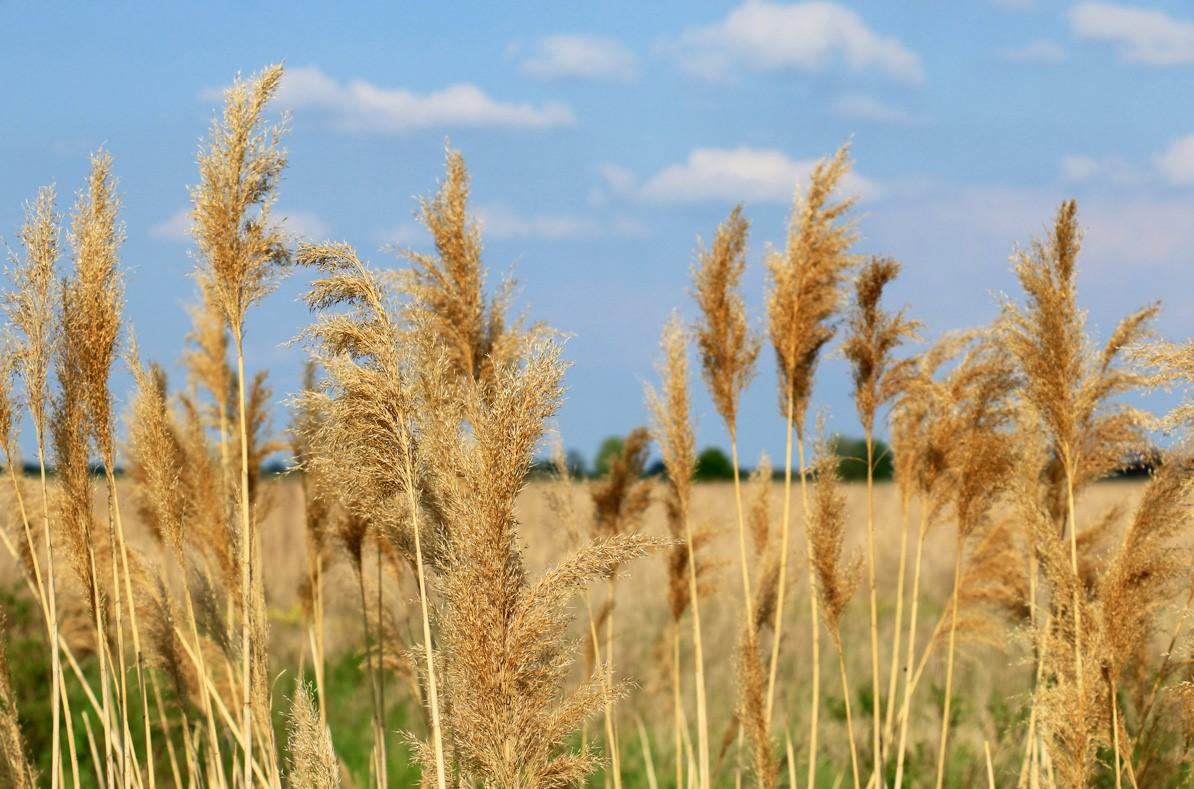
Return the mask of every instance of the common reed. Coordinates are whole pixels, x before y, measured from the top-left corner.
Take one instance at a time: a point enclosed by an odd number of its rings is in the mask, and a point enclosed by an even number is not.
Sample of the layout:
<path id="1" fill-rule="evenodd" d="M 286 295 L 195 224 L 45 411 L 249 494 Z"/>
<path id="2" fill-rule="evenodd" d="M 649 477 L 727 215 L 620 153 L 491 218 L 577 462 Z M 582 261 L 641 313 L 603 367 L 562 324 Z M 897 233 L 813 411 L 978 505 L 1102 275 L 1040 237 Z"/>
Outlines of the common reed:
<path id="1" fill-rule="evenodd" d="M 639 427 L 628 433 L 620 452 L 611 457 L 605 478 L 592 484 L 589 494 L 593 504 L 593 519 L 592 530 L 595 539 L 610 539 L 635 532 L 639 528 L 651 498 L 651 484 L 643 478 L 649 450 L 650 435 L 647 429 Z M 614 644 L 616 593 L 615 576 L 611 573 L 607 583 L 607 602 L 602 614 L 605 627 L 605 659 L 607 693 L 614 687 Z M 616 720 L 607 708 L 609 719 L 607 725 L 614 787 L 621 789 L 621 769 Z"/>
<path id="2" fill-rule="evenodd" d="M 55 266 L 60 255 L 61 217 L 56 208 L 56 193 L 53 187 L 43 187 L 32 206 L 26 208 L 25 221 L 20 234 L 25 257 L 12 256 L 9 271 L 13 289 L 4 296 L 4 306 L 9 323 L 17 336 L 8 358 L 13 369 L 5 371 L 5 386 L 13 372 L 20 376 L 36 440 L 43 507 L 41 537 L 47 556 L 44 578 L 38 585 L 51 645 L 52 749 L 51 783 L 56 787 L 61 779 L 60 719 L 62 715 L 70 716 L 69 700 L 61 694 L 62 672 L 57 642 L 59 632 L 57 611 L 58 583 L 50 519 L 46 478 L 47 408 L 50 367 L 57 335 L 54 306 L 56 277 Z M 17 458 L 11 436 L 6 436 L 5 457 L 14 486 L 18 485 L 15 474 Z M 36 556 L 31 527 L 26 527 L 26 540 L 31 560 Z M 38 563 L 34 561 L 35 576 L 40 574 Z"/>
<path id="3" fill-rule="evenodd" d="M 810 707 L 808 785 L 814 785 L 816 779 L 818 726 L 820 707 L 820 638 L 811 542 L 807 537 L 812 511 L 807 490 L 804 456 L 804 422 L 812 391 L 814 373 L 822 350 L 834 335 L 833 321 L 842 300 L 841 288 L 854 261 L 848 250 L 857 236 L 846 216 L 855 201 L 849 196 L 834 203 L 834 194 L 851 167 L 848 146 L 843 146 L 830 158 L 819 162 L 810 175 L 807 190 L 797 195 L 789 225 L 786 249 L 774 252 L 766 259 L 770 282 L 767 297 L 768 332 L 777 358 L 780 414 L 784 417 L 786 434 L 784 498 L 781 532 L 779 588 L 768 682 L 767 719 L 772 718 L 783 623 L 791 507 L 792 438 L 794 427 L 799 455 L 801 494 L 805 518 L 811 628 L 811 661 L 813 670 Z"/>
<path id="4" fill-rule="evenodd" d="M 730 438 L 738 532 L 739 553 L 745 620 L 753 620 L 751 586 L 747 556 L 745 517 L 741 491 L 737 437 L 739 401 L 742 393 L 754 376 L 760 341 L 750 330 L 742 297 L 739 291 L 744 268 L 749 224 L 742 214 L 741 206 L 737 206 L 717 230 L 710 249 L 701 251 L 693 270 L 694 296 L 702 313 L 696 337 L 701 358 L 703 376 L 718 412 L 724 421 Z"/>
<path id="5" fill-rule="evenodd" d="M 882 785 L 894 760 L 895 785 L 997 784 L 1157 786 L 1188 783 L 1194 727 L 1187 621 L 1194 599 L 1190 562 L 1190 343 L 1155 343 L 1149 328 L 1156 306 L 1133 313 L 1096 345 L 1077 302 L 1077 208 L 1064 203 L 1047 238 L 1015 255 L 1025 297 L 988 326 L 950 335 L 897 362 L 917 323 L 882 306 L 899 266 L 879 256 L 854 270 L 852 200 L 837 195 L 850 166 L 845 148 L 821 163 L 797 197 L 784 247 L 767 255 L 766 327 L 776 354 L 786 444 L 782 521 L 772 519 L 773 471 L 764 455 L 743 488 L 737 430 L 761 417 L 741 407 L 761 346 L 744 294 L 747 222 L 736 208 L 693 267 L 699 320 L 691 334 L 676 316 L 663 327 L 658 387 L 645 394 L 652 430 L 632 430 L 601 479 L 580 481 L 558 448 L 555 481 L 541 486 L 536 459 L 565 394 L 565 343 L 550 328 L 514 317 L 511 279 L 490 287 L 463 155 L 449 149 L 443 183 L 418 209 L 433 248 L 406 252 L 397 270 L 371 269 L 347 243 L 307 243 L 295 249 L 270 212 L 286 157 L 265 112 L 283 77 L 277 66 L 232 87 L 200 153 L 200 183 L 192 192 L 198 292 L 178 386 L 141 353 L 122 315 L 121 221 L 111 158 L 100 152 L 70 214 L 65 280 L 55 271 L 64 221 L 48 188 L 26 209 L 0 333 L 0 447 L 7 473 L 0 538 L 14 568 L 2 603 L 12 618 L 0 662 L 0 784 L 105 787 L 387 786 L 403 753 L 426 784 L 530 789 L 589 783 L 600 769 L 608 786 L 797 785 L 798 759 L 808 759 L 808 785 L 828 768 L 866 784 L 854 723 L 858 703 L 870 706 L 871 785 Z M 270 419 L 274 397 L 264 371 L 246 371 L 245 318 L 291 259 L 302 269 L 313 323 L 299 334 L 312 362 L 292 405 L 289 478 L 273 481 L 264 466 L 280 449 Z M 803 441 L 816 371 L 844 318 L 844 355 L 867 448 L 868 486 L 849 491 L 824 440 L 806 467 Z M 794 465 L 801 475 L 814 661 L 781 661 Z M 690 340 L 731 444 L 735 490 L 696 483 L 696 410 L 688 388 Z M 1133 396 L 1151 385 L 1173 385 L 1183 396 L 1167 419 L 1154 419 Z M 821 623 L 836 652 L 843 696 L 820 697 Z M 1146 485 L 1094 485 L 1126 463 L 1152 466 Z M 897 489 L 875 481 L 881 438 L 890 437 Z M 38 449 L 40 487 L 22 475 L 21 447 Z M 877 644 L 891 626 L 891 671 L 884 690 Z M 800 692 L 811 673 L 809 712 L 775 704 Z M 133 374 L 129 401 L 110 385 L 122 364 Z M 744 597 L 717 593 L 722 571 L 739 577 Z M 867 566 L 868 612 L 848 607 Z M 605 737 L 590 737 L 589 716 L 604 713 Z M 738 768 L 719 772 L 736 741 Z M 853 688 L 849 678 L 869 664 L 870 679 Z M 662 567 L 632 563 L 660 550 Z M 726 734 L 711 755 L 710 728 Z"/>
<path id="6" fill-rule="evenodd" d="M 851 767 L 855 789 L 861 786 L 858 759 L 854 733 L 850 688 L 841 637 L 841 616 L 861 581 L 863 559 L 860 555 L 848 560 L 842 556 L 846 518 L 845 501 L 839 489 L 838 460 L 823 436 L 819 443 L 813 469 L 816 481 L 809 535 L 813 567 L 816 579 L 816 598 L 837 652 L 846 721 L 846 736 L 849 744 Z"/>
<path id="7" fill-rule="evenodd" d="M 699 786 L 706 787 L 710 782 L 709 766 L 708 718 L 700 610 L 701 591 L 711 566 L 700 550 L 709 542 L 709 531 L 692 528 L 691 501 L 693 477 L 696 467 L 695 435 L 690 410 L 687 340 L 682 322 L 674 313 L 664 328 L 661 339 L 662 361 L 659 366 L 661 391 L 647 387 L 647 403 L 652 416 L 652 428 L 661 452 L 667 475 L 666 507 L 668 532 L 677 542 L 667 552 L 669 614 L 672 620 L 672 673 L 676 786 L 683 786 L 683 747 L 682 728 L 686 727 L 681 696 L 681 646 L 680 623 L 686 610 L 691 609 L 691 632 L 696 689 Z"/>
<path id="8" fill-rule="evenodd" d="M 877 410 L 897 395 L 910 368 L 908 359 L 897 364 L 891 354 L 903 341 L 915 338 L 918 325 L 907 319 L 903 312 L 892 315 L 881 310 L 880 301 L 884 290 L 898 275 L 900 267 L 896 260 L 872 258 L 860 271 L 855 282 L 855 291 L 848 322 L 848 334 L 843 346 L 843 353 L 851 364 L 856 410 L 863 427 L 866 448 L 867 510 L 867 576 L 871 624 L 873 780 L 882 785 L 881 706 L 876 575 L 875 562 L 873 482 L 875 460 L 874 451 L 874 429 Z M 897 596 L 896 631 L 898 634 L 902 615 L 903 559 L 905 553 L 902 549 Z M 894 696 L 895 674 L 893 661 L 888 699 Z M 898 639 L 893 647 L 893 655 L 898 654 Z M 906 530 L 902 535 L 902 542 L 906 545 Z"/>
<path id="9" fill-rule="evenodd" d="M 266 677 L 252 674 L 254 665 L 264 664 L 264 643 L 253 643 L 253 633 L 265 625 L 255 619 L 254 587 L 261 585 L 253 576 L 254 533 L 249 493 L 250 471 L 244 344 L 245 313 L 270 291 L 280 263 L 288 258 L 281 230 L 270 220 L 277 182 L 287 161 L 280 143 L 283 127 L 264 127 L 262 114 L 284 75 L 281 65 L 269 66 L 249 82 L 238 79 L 225 91 L 223 116 L 212 121 L 208 140 L 199 153 L 200 184 L 191 191 L 194 240 L 198 249 L 199 280 L 204 290 L 209 290 L 232 337 L 237 363 L 236 376 L 240 437 L 240 483 L 236 495 L 240 512 L 240 527 L 237 536 L 241 582 L 241 666 L 243 770 L 246 782 L 251 786 L 254 742 L 254 691 L 264 692 Z M 266 762 L 275 773 L 272 756 Z"/>

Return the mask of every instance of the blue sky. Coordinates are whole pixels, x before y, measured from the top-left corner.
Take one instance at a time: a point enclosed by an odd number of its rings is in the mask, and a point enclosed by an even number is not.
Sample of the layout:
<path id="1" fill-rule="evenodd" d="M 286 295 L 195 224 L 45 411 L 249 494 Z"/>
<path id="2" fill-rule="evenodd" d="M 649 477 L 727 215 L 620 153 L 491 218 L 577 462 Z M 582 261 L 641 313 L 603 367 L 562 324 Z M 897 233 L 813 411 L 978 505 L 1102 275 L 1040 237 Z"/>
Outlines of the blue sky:
<path id="1" fill-rule="evenodd" d="M 197 147 L 229 79 L 279 60 L 289 67 L 277 107 L 291 112 L 290 164 L 280 189 L 279 211 L 296 234 L 350 241 L 376 266 L 398 265 L 384 245 L 427 243 L 413 219 L 415 196 L 432 193 L 442 173 L 445 140 L 466 154 L 493 279 L 513 268 L 527 314 L 569 332 L 569 397 L 559 419 L 566 444 L 590 455 L 603 437 L 645 422 L 641 385 L 654 379 L 655 338 L 673 307 L 692 317 L 687 287 L 698 236 L 707 238 L 739 199 L 752 223 L 746 297 L 762 325 L 762 255 L 769 244 L 782 244 L 793 189 L 815 160 L 852 138 L 861 252 L 894 256 L 906 267 L 891 296 L 927 325 L 926 336 L 991 319 L 1001 292 L 1016 294 L 1008 256 L 1043 231 L 1060 199 L 1077 196 L 1086 233 L 1082 290 L 1094 332 L 1105 337 L 1119 316 L 1158 297 L 1167 301 L 1158 328 L 1170 340 L 1192 335 L 1194 314 L 1185 303 L 1194 279 L 1194 10 L 1177 3 L 1003 1 L 960 3 L 476 3 L 230 4 L 4 4 L 0 9 L 6 44 L 0 53 L 7 110 L 0 124 L 0 237 L 14 245 L 23 205 L 43 183 L 56 183 L 66 209 L 86 173 L 88 153 L 102 145 L 113 153 L 124 204 L 127 312 L 146 356 L 166 363 L 175 378 L 194 290 L 183 213 Z M 278 394 L 295 389 L 303 351 L 286 344 L 307 318 L 295 299 L 303 282 L 292 278 L 253 313 L 247 338 L 250 367 L 268 367 Z M 771 355 L 765 351 L 757 380 L 746 396 L 741 437 L 744 456 L 783 451 Z M 834 429 L 857 432 L 842 361 L 830 358 L 822 367 L 814 398 Z M 723 429 L 702 392 L 698 400 L 700 444 L 724 444 Z"/>

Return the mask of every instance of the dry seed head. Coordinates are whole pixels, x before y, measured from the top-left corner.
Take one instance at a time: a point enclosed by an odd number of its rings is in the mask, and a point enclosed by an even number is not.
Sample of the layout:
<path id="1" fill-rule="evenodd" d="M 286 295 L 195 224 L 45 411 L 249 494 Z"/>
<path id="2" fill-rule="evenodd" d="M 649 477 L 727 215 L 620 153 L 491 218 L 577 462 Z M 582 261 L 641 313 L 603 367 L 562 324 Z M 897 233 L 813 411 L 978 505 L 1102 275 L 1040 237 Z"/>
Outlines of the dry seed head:
<path id="1" fill-rule="evenodd" d="M 632 532 L 640 526 L 646 511 L 650 504 L 651 482 L 643 478 L 649 451 L 650 435 L 646 428 L 633 429 L 625 440 L 622 451 L 610 459 L 609 469 L 606 477 L 591 484 L 590 493 L 594 508 L 594 533 L 598 536 L 609 536 Z"/>
<path id="2" fill-rule="evenodd" d="M 187 459 L 175 431 L 166 392 L 164 376 L 159 368 L 147 369 L 141 364 L 135 344 L 129 354 L 129 362 L 137 387 L 129 420 L 129 450 L 142 481 L 139 493 L 152 517 L 149 522 L 155 526 L 166 547 L 173 551 L 181 563 L 184 544 L 183 530 L 192 522 L 193 505 L 183 482 Z"/>
<path id="3" fill-rule="evenodd" d="M 664 328 L 661 343 L 663 358 L 658 367 L 661 378 L 661 392 L 648 386 L 646 392 L 654 436 L 660 447 L 667 476 L 666 512 L 668 532 L 676 542 L 668 551 L 666 560 L 668 575 L 668 601 L 673 620 L 678 621 L 690 603 L 688 534 L 693 531 L 690 521 L 692 478 L 696 463 L 695 438 L 690 411 L 687 347 L 687 338 L 679 315 L 674 312 Z M 698 578 L 708 570 L 706 562 L 695 561 Z M 694 560 L 700 557 L 695 551 L 698 541 L 693 535 Z"/>
<path id="4" fill-rule="evenodd" d="M 848 145 L 840 148 L 832 158 L 820 162 L 813 170 L 807 192 L 798 194 L 790 223 L 786 250 L 769 254 L 767 262 L 770 280 L 767 304 L 770 337 L 777 356 L 781 415 L 787 416 L 791 399 L 791 410 L 798 433 L 803 436 L 803 424 L 819 354 L 836 332 L 831 322 L 840 308 L 842 286 L 854 261 L 848 250 L 857 237 L 853 225 L 843 218 L 855 201 L 850 197 L 836 203 L 831 202 L 832 195 L 851 167 Z"/>
<path id="5" fill-rule="evenodd" d="M 225 92 L 223 115 L 213 120 L 208 139 L 199 152 L 200 184 L 191 190 L 193 234 L 199 253 L 201 284 L 210 289 L 234 337 L 241 337 L 246 310 L 272 290 L 276 270 L 287 258 L 283 233 L 272 221 L 271 213 L 277 184 L 286 163 L 286 153 L 280 146 L 283 126 L 264 127 L 263 112 L 282 80 L 283 66 L 273 64 L 245 83 L 238 77 Z"/>
<path id="6" fill-rule="evenodd" d="M 1181 544 L 1194 496 L 1194 477 L 1190 458 L 1174 455 L 1166 459 L 1147 486 L 1123 542 L 1100 581 L 1099 588 L 1109 661 L 1113 675 L 1118 677 L 1130 659 L 1154 635 L 1159 611 L 1170 601 L 1180 585 L 1187 579 L 1191 556 L 1189 548 Z"/>
<path id="7" fill-rule="evenodd" d="M 311 690 L 304 683 L 299 682 L 292 699 L 290 717 L 290 734 L 288 740 L 289 763 L 288 778 L 289 785 L 299 789 L 337 789 L 340 785 L 340 769 L 328 728 L 321 723 Z"/>
<path id="8" fill-rule="evenodd" d="M 810 534 L 813 563 L 817 581 L 817 594 L 827 627 L 840 649 L 840 627 L 841 615 L 859 584 L 862 566 L 860 554 L 844 564 L 842 554 L 846 521 L 845 497 L 841 491 L 837 457 L 822 435 L 819 439 L 814 468 L 816 478 Z"/>
<path id="9" fill-rule="evenodd" d="M 108 378 L 118 351 L 118 340 L 123 302 L 123 289 L 118 269 L 118 249 L 125 236 L 117 220 L 119 204 L 111 171 L 112 156 L 102 151 L 92 157 L 88 188 L 79 194 L 73 214 L 69 236 L 74 253 L 74 272 L 64 285 L 61 318 L 63 346 L 68 346 L 79 379 L 89 432 L 104 463 L 113 466 L 115 452 L 112 404 Z"/>
<path id="10" fill-rule="evenodd" d="M 54 305 L 56 286 L 55 266 L 60 254 L 61 216 L 56 209 L 56 194 L 52 185 L 40 189 L 33 205 L 26 207 L 21 239 L 24 254 L 23 259 L 11 257 L 9 275 L 12 282 L 12 292 L 5 297 L 5 309 L 10 322 L 20 335 L 20 341 L 13 354 L 18 373 L 23 380 L 27 403 L 40 444 L 44 442 L 47 427 L 45 410 L 48 399 L 48 377 L 56 342 L 57 328 Z"/>
<path id="11" fill-rule="evenodd" d="M 765 552 L 770 543 L 770 516 L 773 469 L 768 455 L 763 453 L 750 477 L 749 486 L 752 492 L 748 518 L 755 556 L 759 557 Z"/>
<path id="12" fill-rule="evenodd" d="M 896 364 L 891 357 L 894 350 L 906 340 L 915 339 L 919 324 L 906 318 L 904 311 L 894 314 L 884 312 L 879 305 L 883 291 L 898 275 L 901 266 L 895 260 L 875 257 L 860 270 L 855 282 L 855 294 L 848 322 L 848 334 L 842 351 L 851 364 L 856 408 L 865 431 L 869 434 L 873 430 L 876 410 L 900 391 L 903 382 L 912 372 L 912 364 L 909 360 Z"/>
<path id="13" fill-rule="evenodd" d="M 1122 320 L 1101 352 L 1096 354 L 1085 331 L 1086 315 L 1077 307 L 1077 258 L 1081 243 L 1075 200 L 1062 203 L 1046 242 L 1034 242 L 1030 249 L 1015 254 L 1015 270 L 1028 301 L 1023 308 L 1007 302 L 1003 308 L 1004 342 L 1020 366 L 1023 396 L 1052 436 L 1055 456 L 1069 474 L 1076 489 L 1122 464 L 1125 452 L 1143 447 L 1146 416 L 1138 410 L 1112 404 L 1115 397 L 1150 383 L 1148 377 L 1118 367 L 1120 352 L 1149 336 L 1149 324 L 1159 309 L 1157 305 L 1148 306 Z"/>
<path id="14" fill-rule="evenodd" d="M 1175 343 L 1153 342 L 1136 346 L 1132 351 L 1133 358 L 1140 363 L 1157 371 L 1153 379 L 1154 383 L 1164 385 L 1176 383 L 1186 394 L 1184 400 L 1165 417 L 1163 424 L 1165 428 L 1173 430 L 1194 428 L 1194 399 L 1189 398 L 1189 393 L 1194 384 L 1194 339 L 1181 344 Z"/>
<path id="15" fill-rule="evenodd" d="M 436 253 L 432 255 L 401 249 L 400 254 L 411 262 L 412 269 L 402 272 L 400 288 L 411 299 L 407 309 L 437 337 L 439 350 L 448 356 L 453 374 L 460 378 L 482 380 L 492 375 L 497 368 L 517 360 L 525 345 L 545 330 L 540 326 L 524 327 L 521 320 L 510 321 L 507 315 L 516 284 L 507 278 L 487 300 L 484 290 L 487 273 L 481 259 L 482 247 L 478 225 L 468 212 L 469 178 L 465 161 L 460 153 L 449 148 L 447 152 L 446 177 L 435 197 L 420 202 L 420 218 L 434 239 Z"/>
<path id="16" fill-rule="evenodd" d="M 699 251 L 697 265 L 693 267 L 694 294 L 701 312 L 701 320 L 697 328 L 697 343 L 702 361 L 703 376 L 719 413 L 733 432 L 736 428 L 738 403 L 741 393 L 753 378 L 761 341 L 750 331 L 740 289 L 745 263 L 746 244 L 749 225 L 738 205 L 717 231 L 711 249 Z"/>

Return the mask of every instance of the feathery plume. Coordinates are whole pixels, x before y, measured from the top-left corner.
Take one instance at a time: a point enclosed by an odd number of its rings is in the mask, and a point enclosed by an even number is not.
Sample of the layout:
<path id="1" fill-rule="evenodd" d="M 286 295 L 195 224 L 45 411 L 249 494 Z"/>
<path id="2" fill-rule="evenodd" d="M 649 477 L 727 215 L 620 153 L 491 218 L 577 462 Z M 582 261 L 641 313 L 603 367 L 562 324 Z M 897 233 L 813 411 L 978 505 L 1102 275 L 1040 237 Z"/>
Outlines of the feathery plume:
<path id="1" fill-rule="evenodd" d="M 340 785 L 340 772 L 330 733 L 325 724 L 321 722 L 310 691 L 305 684 L 300 682 L 296 687 L 291 706 L 288 750 L 290 755 L 289 784 L 297 789 L 337 789 Z"/>
<path id="2" fill-rule="evenodd" d="M 771 283 L 767 299 L 770 338 L 776 354 L 779 371 L 779 402 L 781 415 L 790 415 L 799 435 L 803 435 L 803 428 L 815 370 L 821 349 L 832 339 L 835 329 L 830 322 L 840 309 L 843 284 L 855 260 L 848 250 L 857 237 L 853 224 L 843 219 L 855 202 L 854 197 L 832 202 L 833 194 L 851 168 L 848 145 L 842 147 L 830 158 L 819 163 L 812 172 L 807 192 L 798 196 L 790 222 L 786 250 L 772 252 L 766 261 Z"/>
<path id="3" fill-rule="evenodd" d="M 749 224 L 742 214 L 741 206 L 736 206 L 716 232 L 711 249 L 699 251 L 697 265 L 693 266 L 694 295 L 702 314 L 702 320 L 697 329 L 697 345 L 701 356 L 703 376 L 719 413 L 732 433 L 737 423 L 737 410 L 741 393 L 753 378 L 761 341 L 749 330 L 745 308 L 739 289 L 745 265 L 746 244 Z"/>

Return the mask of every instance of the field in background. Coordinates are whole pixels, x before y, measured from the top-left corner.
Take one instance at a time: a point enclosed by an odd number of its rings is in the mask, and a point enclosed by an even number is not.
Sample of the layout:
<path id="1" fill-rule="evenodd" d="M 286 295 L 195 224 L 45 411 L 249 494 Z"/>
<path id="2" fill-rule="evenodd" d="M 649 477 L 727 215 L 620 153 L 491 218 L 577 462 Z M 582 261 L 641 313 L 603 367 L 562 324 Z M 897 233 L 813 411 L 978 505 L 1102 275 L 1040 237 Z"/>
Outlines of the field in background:
<path id="1" fill-rule="evenodd" d="M 631 693 L 617 708 L 626 786 L 648 786 L 636 721 L 643 721 L 661 783 L 670 773 L 671 702 L 668 661 L 669 637 L 663 560 L 652 556 L 627 567 L 618 579 L 615 624 L 616 675 L 632 681 Z M 956 753 L 951 766 L 951 784 L 964 786 L 985 780 L 984 741 L 989 742 L 1000 785 L 1013 780 L 1021 764 L 1032 664 L 1027 631 L 1002 646 L 962 642 L 955 686 Z M 709 552 L 718 564 L 711 593 L 701 598 L 714 752 L 723 751 L 721 781 L 732 782 L 735 769 L 733 742 L 723 742 L 738 694 L 733 664 L 740 614 L 733 489 L 730 483 L 703 483 L 694 488 L 694 523 L 711 525 L 718 533 Z M 262 526 L 263 558 L 271 627 L 270 654 L 275 667 L 277 694 L 289 694 L 288 670 L 310 663 L 299 595 L 307 568 L 301 487 L 285 478 L 268 483 L 269 513 Z M 361 666 L 363 641 L 356 581 L 344 557 L 337 557 L 325 578 L 326 627 L 331 727 L 339 754 L 363 786 L 370 744 L 368 681 Z M 808 710 L 808 605 L 802 534 L 793 530 L 794 572 L 781 665 L 775 731 L 780 738 L 790 729 L 799 761 Z M 547 505 L 545 483 L 534 482 L 523 492 L 519 505 L 527 566 L 536 578 L 566 554 L 568 539 Z M 909 747 L 912 785 L 931 780 L 941 700 L 943 652 L 930 660 L 911 726 Z M 954 547 L 952 523 L 935 527 L 926 539 L 918 644 L 925 645 L 949 595 Z M 895 589 L 899 559 L 900 507 L 897 487 L 886 483 L 876 488 L 876 545 L 880 588 Z M 822 691 L 830 722 L 822 721 L 826 780 L 849 779 L 842 699 L 838 684 L 826 683 Z M 387 612 L 395 622 L 401 650 L 416 649 L 419 618 L 414 582 L 405 568 L 402 589 L 387 588 Z M 1079 521 L 1090 523 L 1118 504 L 1130 513 L 1144 485 L 1117 481 L 1096 485 L 1078 502 Z M 421 712 L 412 706 L 408 671 L 399 667 L 389 728 L 425 728 Z M 844 486 L 850 516 L 845 551 L 860 551 L 865 539 L 865 486 Z M 857 707 L 866 710 L 870 703 L 867 652 L 859 648 L 846 652 Z M 861 594 L 849 605 L 842 626 L 846 643 L 864 643 L 868 632 L 867 602 Z M 134 495 L 123 496 L 130 543 L 154 554 L 157 549 L 137 518 Z M 888 665 L 894 605 L 888 596 L 880 596 L 881 665 Z M 663 485 L 659 485 L 644 525 L 645 533 L 664 536 Z M 399 786 L 413 776 L 404 749 L 395 748 L 389 759 Z M 578 515 L 585 520 L 591 507 L 586 482 L 573 484 Z M 585 608 L 579 599 L 574 605 L 577 651 L 584 653 Z M 48 717 L 23 714 L 31 742 L 37 742 Z M 0 576 L 9 588 L 16 588 L 17 571 L 6 556 L 0 558 Z M 773 483 L 771 526 L 779 526 L 783 484 Z M 857 741 L 865 742 L 867 717 L 855 717 Z M 832 653 L 823 653 L 823 676 L 833 677 Z M 591 590 L 595 610 L 604 601 L 604 585 Z M 590 736 L 600 739 L 600 717 L 589 721 Z M 47 653 L 42 645 L 26 654 L 40 662 Z M 44 668 L 24 666 L 23 675 L 44 676 Z M 909 554 L 912 550 L 917 512 L 912 509 Z M 33 696 L 40 688 L 17 686 L 20 693 Z M 578 681 L 587 660 L 580 659 L 574 672 Z M 31 631 L 40 641 L 37 619 L 31 620 Z M 34 699 L 20 709 L 39 710 Z M 601 773 L 590 784 L 602 786 Z"/>

